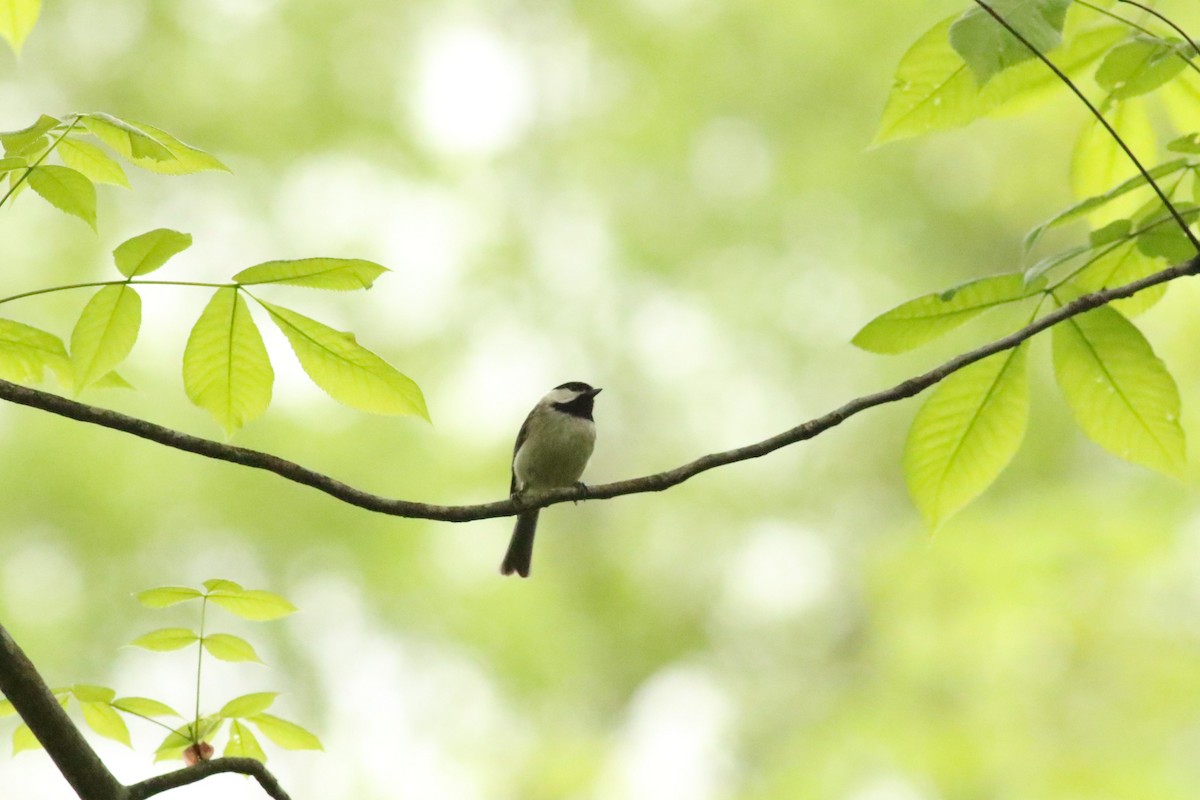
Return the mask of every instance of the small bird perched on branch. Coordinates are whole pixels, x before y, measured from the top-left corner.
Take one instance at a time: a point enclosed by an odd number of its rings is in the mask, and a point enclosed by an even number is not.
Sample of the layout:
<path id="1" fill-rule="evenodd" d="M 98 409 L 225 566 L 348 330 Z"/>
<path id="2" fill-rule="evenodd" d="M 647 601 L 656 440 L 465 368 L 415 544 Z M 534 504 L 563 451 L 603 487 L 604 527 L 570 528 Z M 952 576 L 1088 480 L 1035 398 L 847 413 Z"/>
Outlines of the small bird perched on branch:
<path id="1" fill-rule="evenodd" d="M 510 494 L 515 495 L 530 490 L 540 491 L 577 484 L 593 451 L 596 435 L 593 413 L 594 398 L 602 390 L 581 382 L 568 382 L 557 387 L 545 395 L 532 410 L 521 427 L 514 448 Z M 500 568 L 501 574 L 529 577 L 534 537 L 540 508 L 518 514 L 508 549 Z"/>

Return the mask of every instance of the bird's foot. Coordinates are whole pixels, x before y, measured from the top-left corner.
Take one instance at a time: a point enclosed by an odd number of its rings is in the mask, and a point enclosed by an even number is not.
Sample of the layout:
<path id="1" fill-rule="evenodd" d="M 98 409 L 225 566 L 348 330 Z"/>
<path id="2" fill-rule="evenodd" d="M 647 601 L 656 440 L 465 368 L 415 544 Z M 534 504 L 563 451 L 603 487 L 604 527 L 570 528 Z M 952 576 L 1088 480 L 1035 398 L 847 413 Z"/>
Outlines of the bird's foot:
<path id="1" fill-rule="evenodd" d="M 576 505 L 581 500 L 589 500 L 589 487 L 583 481 L 577 481 L 575 484 L 575 488 L 580 492 L 581 496 L 573 501 Z"/>

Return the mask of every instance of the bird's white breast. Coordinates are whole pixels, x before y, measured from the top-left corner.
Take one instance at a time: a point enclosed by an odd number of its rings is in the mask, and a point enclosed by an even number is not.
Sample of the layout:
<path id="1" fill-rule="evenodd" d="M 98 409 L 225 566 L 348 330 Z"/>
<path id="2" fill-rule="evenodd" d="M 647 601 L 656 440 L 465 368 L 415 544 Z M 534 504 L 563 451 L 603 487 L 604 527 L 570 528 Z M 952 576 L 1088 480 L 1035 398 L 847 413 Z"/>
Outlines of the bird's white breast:
<path id="1" fill-rule="evenodd" d="M 532 420 L 525 440 L 514 457 L 514 471 L 520 488 L 545 489 L 571 485 L 579 481 L 594 448 L 596 431 L 594 421 L 548 409 L 545 414 L 540 414 Z"/>

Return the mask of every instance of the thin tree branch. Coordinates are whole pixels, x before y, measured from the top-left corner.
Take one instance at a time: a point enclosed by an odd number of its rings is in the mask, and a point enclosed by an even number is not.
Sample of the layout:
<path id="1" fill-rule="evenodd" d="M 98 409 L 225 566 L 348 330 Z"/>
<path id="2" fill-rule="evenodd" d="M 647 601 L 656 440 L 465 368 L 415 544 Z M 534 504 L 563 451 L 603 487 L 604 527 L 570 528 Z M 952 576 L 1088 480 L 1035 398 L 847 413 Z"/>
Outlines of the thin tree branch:
<path id="1" fill-rule="evenodd" d="M 0 624 L 0 691 L 13 705 L 81 800 L 120 800 L 125 789 L 109 771 L 72 722 L 26 655 L 4 628 Z"/>
<path id="2" fill-rule="evenodd" d="M 1190 37 L 1188 33 L 1179 25 L 1162 13 L 1153 8 L 1134 0 L 1117 0 L 1120 2 L 1128 4 L 1138 8 L 1147 13 L 1157 18 L 1182 36 L 1185 41 L 1200 55 L 1200 45 Z"/>
<path id="3" fill-rule="evenodd" d="M 383 497 L 359 490 L 331 477 L 270 454 L 194 436 L 111 410 L 99 408 L 0 379 L 0 399 L 44 410 L 54 414 L 127 433 L 173 448 L 268 472 L 325 493 L 341 501 L 374 512 L 403 517 L 456 523 L 515 515 L 521 510 L 589 499 L 605 499 L 632 494 L 663 491 L 711 469 L 768 455 L 778 449 L 812 438 L 867 409 L 912 397 L 974 362 L 1012 348 L 1064 320 L 1148 288 L 1186 276 L 1200 274 L 1200 256 L 1121 286 L 1086 294 L 1006 336 L 955 357 L 937 367 L 880 392 L 859 397 L 827 413 L 760 442 L 707 455 L 669 471 L 601 485 L 559 488 L 528 496 L 475 505 L 446 506 Z"/>
<path id="4" fill-rule="evenodd" d="M 144 800 L 155 795 L 194 783 L 217 774 L 226 773 L 236 773 L 254 777 L 261 786 L 265 793 L 275 800 L 290 800 L 289 796 L 271 772 L 259 761 L 249 758 L 234 758 L 226 757 L 203 762 L 168 773 L 150 778 L 129 786 L 126 795 L 127 800 Z"/>

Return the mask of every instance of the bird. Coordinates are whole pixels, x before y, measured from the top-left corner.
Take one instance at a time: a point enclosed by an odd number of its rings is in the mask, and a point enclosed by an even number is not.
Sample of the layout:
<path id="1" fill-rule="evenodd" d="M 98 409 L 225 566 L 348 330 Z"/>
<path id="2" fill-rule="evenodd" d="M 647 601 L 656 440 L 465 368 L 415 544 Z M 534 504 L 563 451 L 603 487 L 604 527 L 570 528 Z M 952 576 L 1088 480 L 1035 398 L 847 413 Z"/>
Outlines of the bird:
<path id="1" fill-rule="evenodd" d="M 559 385 L 543 396 L 526 418 L 518 434 L 514 447 L 510 488 L 510 495 L 515 497 L 529 490 L 539 491 L 578 484 L 594 448 L 596 431 L 593 415 L 594 399 L 602 390 L 583 382 L 573 381 Z M 510 543 L 500 568 L 501 575 L 516 574 L 524 578 L 529 576 L 539 508 L 518 513 Z"/>

